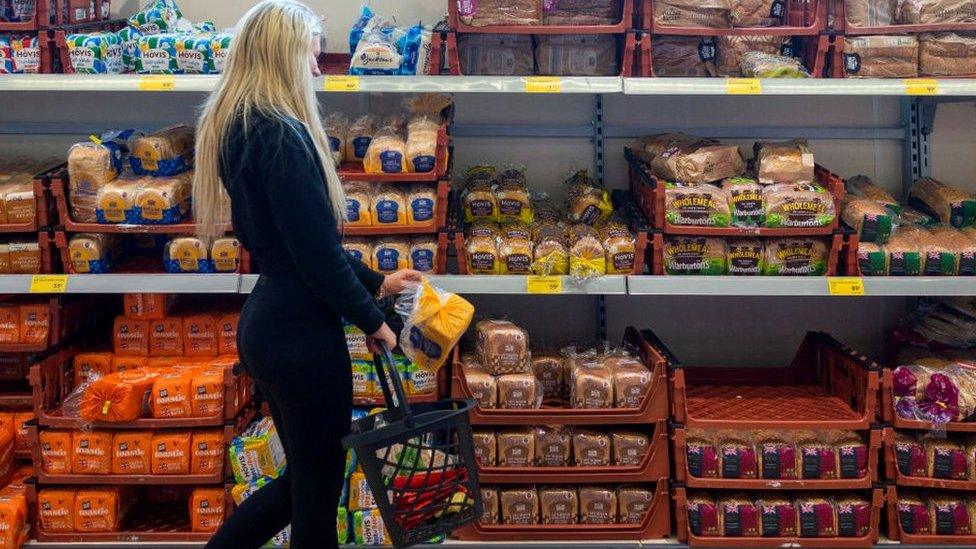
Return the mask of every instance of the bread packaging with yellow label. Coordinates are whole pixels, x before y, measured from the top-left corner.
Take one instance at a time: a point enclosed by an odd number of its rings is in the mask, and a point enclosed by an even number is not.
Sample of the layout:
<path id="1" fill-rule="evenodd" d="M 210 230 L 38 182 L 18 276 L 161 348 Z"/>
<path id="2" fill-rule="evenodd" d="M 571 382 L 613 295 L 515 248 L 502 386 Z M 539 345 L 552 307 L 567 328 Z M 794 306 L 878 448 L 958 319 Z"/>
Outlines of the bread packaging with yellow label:
<path id="1" fill-rule="evenodd" d="M 102 273 L 110 272 L 116 249 L 117 240 L 115 235 L 100 233 L 82 233 L 71 236 L 68 249 L 72 271 L 77 274 Z"/>
<path id="2" fill-rule="evenodd" d="M 225 273 L 238 271 L 240 266 L 240 254 L 241 248 L 240 243 L 235 237 L 222 237 L 214 240 L 211 246 L 210 257 L 213 264 L 214 271 Z"/>
<path id="3" fill-rule="evenodd" d="M 377 185 L 374 189 L 371 203 L 372 205 L 373 221 L 375 226 L 400 226 L 408 224 L 407 211 L 407 203 L 405 195 L 398 187 L 391 185 Z"/>
<path id="4" fill-rule="evenodd" d="M 136 223 L 136 198 L 148 178 L 142 177 L 125 177 L 108 182 L 98 191 L 95 210 L 97 221 L 101 223 L 110 224 L 127 223 L 132 224 Z"/>
<path id="5" fill-rule="evenodd" d="M 145 178 L 141 187 L 136 194 L 134 212 L 135 223 L 146 224 L 170 224 L 179 223 L 190 210 L 191 188 L 193 172 L 189 171 L 176 176 Z"/>
<path id="6" fill-rule="evenodd" d="M 195 133 L 192 127 L 185 125 L 175 125 L 146 136 L 139 137 L 134 140 L 130 157 L 130 163 L 133 171 L 138 175 L 161 176 L 171 176 L 179 174 L 192 168 L 193 164 Z"/>

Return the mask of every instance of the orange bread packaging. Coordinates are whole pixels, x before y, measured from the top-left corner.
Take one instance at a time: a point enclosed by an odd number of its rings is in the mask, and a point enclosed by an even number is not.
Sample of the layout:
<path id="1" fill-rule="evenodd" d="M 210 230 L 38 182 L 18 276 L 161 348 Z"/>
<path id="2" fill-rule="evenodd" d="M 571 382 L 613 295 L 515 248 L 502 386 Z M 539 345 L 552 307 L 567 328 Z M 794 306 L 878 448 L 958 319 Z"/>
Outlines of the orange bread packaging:
<path id="1" fill-rule="evenodd" d="M 192 435 L 188 432 L 158 432 L 152 438 L 152 449 L 151 468 L 153 474 L 162 474 L 185 475 L 190 473 Z"/>
<path id="2" fill-rule="evenodd" d="M 0 549 L 13 549 L 18 548 L 27 541 L 28 533 L 27 522 L 27 506 L 26 497 L 21 494 L 0 495 Z"/>
<path id="3" fill-rule="evenodd" d="M 183 337 L 183 323 L 181 318 L 172 316 L 157 320 L 150 321 L 149 330 L 149 352 L 150 356 L 159 357 L 175 357 L 182 356 L 184 352 Z"/>
<path id="4" fill-rule="evenodd" d="M 240 314 L 239 312 L 225 313 L 220 317 L 218 322 L 219 328 L 219 355 L 237 355 L 237 331 Z"/>
<path id="5" fill-rule="evenodd" d="M 46 344 L 49 339 L 51 324 L 51 312 L 49 304 L 45 303 L 38 303 L 34 304 L 22 304 L 19 308 L 19 325 L 20 333 L 19 338 L 21 343 L 28 344 Z"/>
<path id="6" fill-rule="evenodd" d="M 87 421 L 122 422 L 133 421 L 142 415 L 146 395 L 151 389 L 154 381 L 160 374 L 147 369 L 138 369 L 133 371 L 116 372 L 98 379 L 87 388 L 82 397 L 80 407 L 80 417 Z"/>
<path id="7" fill-rule="evenodd" d="M 4 413 L 0 413 L 0 429 L 8 431 L 10 433 L 15 435 L 16 431 L 15 425 L 14 414 L 12 413 Z"/>
<path id="8" fill-rule="evenodd" d="M 153 416 L 157 418 L 179 418 L 190 417 L 192 412 L 191 405 L 191 393 L 192 371 L 175 370 L 163 374 L 156 378 L 153 384 L 150 401 L 150 406 Z"/>
<path id="9" fill-rule="evenodd" d="M 71 458 L 72 436 L 70 431 L 62 431 L 40 430 L 39 437 L 40 450 L 42 458 L 42 465 L 45 471 L 50 474 L 68 474 L 71 470 Z"/>
<path id="10" fill-rule="evenodd" d="M 219 430 L 195 431 L 192 436 L 191 474 L 212 475 L 222 472 L 225 459 L 224 438 L 223 433 Z"/>
<path id="11" fill-rule="evenodd" d="M 74 514 L 74 528 L 77 533 L 90 533 L 113 532 L 118 531 L 122 521 L 132 506 L 133 502 L 132 492 L 129 488 L 111 487 L 104 488 L 93 488 L 79 489 L 75 497 Z"/>
<path id="12" fill-rule="evenodd" d="M 0 496 L 19 495 L 26 495 L 27 483 L 28 479 L 34 476 L 35 472 L 33 466 L 29 465 L 20 465 L 14 472 L 8 485 L 0 491 Z"/>
<path id="13" fill-rule="evenodd" d="M 138 293 L 134 294 L 124 294 L 124 301 L 125 315 L 129 317 L 147 320 L 158 320 L 167 316 L 171 308 L 174 298 L 174 294 L 163 294 Z"/>
<path id="14" fill-rule="evenodd" d="M 71 471 L 76 474 L 109 474 L 111 470 L 112 442 L 113 436 L 110 432 L 102 431 L 94 431 L 88 432 L 79 430 L 72 433 Z"/>
<path id="15" fill-rule="evenodd" d="M 184 346 L 186 356 L 200 356 L 217 357 L 219 348 L 217 330 L 217 320 L 215 315 L 207 313 L 184 316 Z"/>
<path id="16" fill-rule="evenodd" d="M 77 490 L 71 489 L 45 489 L 38 492 L 38 516 L 42 530 L 51 533 L 74 532 L 74 508 Z"/>
<path id="17" fill-rule="evenodd" d="M 224 405 L 224 370 L 220 368 L 206 368 L 194 372 L 191 379 L 192 413 L 193 417 L 212 417 L 222 414 Z"/>
<path id="18" fill-rule="evenodd" d="M 151 474 L 152 431 L 132 431 L 130 432 L 119 432 L 115 434 L 112 447 L 112 461 L 111 470 L 112 474 Z"/>
<path id="19" fill-rule="evenodd" d="M 0 429 L 0 485 L 6 485 L 13 476 L 16 468 L 14 449 L 14 434 Z"/>
<path id="20" fill-rule="evenodd" d="M 106 352 L 87 352 L 77 354 L 73 360 L 73 368 L 75 384 L 76 387 L 86 382 L 89 378 L 90 374 L 94 373 L 99 377 L 110 374 L 113 370 L 113 357 L 112 353 Z"/>
<path id="21" fill-rule="evenodd" d="M 196 488 L 191 494 L 190 505 L 191 531 L 196 532 L 215 532 L 223 522 L 224 516 L 225 491 L 221 488 Z"/>
<path id="22" fill-rule="evenodd" d="M 115 353 L 122 356 L 149 356 L 149 321 L 140 319 L 136 319 L 119 316 L 115 318 L 113 336 L 113 341 Z"/>
<path id="23" fill-rule="evenodd" d="M 35 415 L 32 410 L 27 412 L 18 412 L 13 415 L 15 433 L 14 434 L 15 438 L 14 442 L 15 446 L 15 450 L 28 450 L 32 447 L 32 442 L 29 436 L 28 423 L 34 419 Z"/>
<path id="24" fill-rule="evenodd" d="M 149 357 L 146 362 L 146 366 L 150 369 L 163 370 L 171 368 L 185 360 L 181 357 Z"/>
<path id="25" fill-rule="evenodd" d="M 112 372 L 132 371 L 139 368 L 145 368 L 149 366 L 149 358 L 138 356 L 112 356 Z"/>
<path id="26" fill-rule="evenodd" d="M 20 335 L 19 312 L 19 307 L 14 304 L 5 304 L 0 306 L 0 344 L 14 344 L 19 343 Z"/>

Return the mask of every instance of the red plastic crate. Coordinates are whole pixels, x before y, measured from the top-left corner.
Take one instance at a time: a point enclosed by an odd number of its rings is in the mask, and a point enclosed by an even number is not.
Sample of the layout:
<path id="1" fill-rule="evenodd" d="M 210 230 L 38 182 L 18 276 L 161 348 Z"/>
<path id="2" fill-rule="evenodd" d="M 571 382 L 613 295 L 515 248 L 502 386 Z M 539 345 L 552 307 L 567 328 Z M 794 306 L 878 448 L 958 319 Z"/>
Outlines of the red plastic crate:
<path id="1" fill-rule="evenodd" d="M 575 483 L 598 484 L 619 484 L 644 482 L 649 479 L 667 478 L 671 475 L 668 454 L 669 449 L 667 423 L 663 420 L 658 420 L 650 431 L 651 442 L 647 454 L 639 465 L 629 466 L 588 467 L 578 466 L 552 467 L 520 467 L 478 466 L 479 481 L 483 484 L 505 484 L 544 483 L 559 484 L 570 479 Z"/>
<path id="2" fill-rule="evenodd" d="M 110 10 L 110 0 L 37 0 L 35 16 L 30 20 L 22 22 L 0 22 L 0 32 L 15 31 L 36 31 L 54 26 L 67 25 L 90 22 L 99 19 L 104 10 Z"/>
<path id="3" fill-rule="evenodd" d="M 393 235 L 426 234 L 436 233 L 447 226 L 447 221 L 449 205 L 448 195 L 450 190 L 450 181 L 442 180 L 437 183 L 436 192 L 437 198 L 433 220 L 424 224 L 387 226 L 380 225 L 368 226 L 344 226 L 342 230 L 344 236 L 370 236 Z"/>
<path id="4" fill-rule="evenodd" d="M 808 36 L 817 35 L 826 30 L 828 15 L 828 0 L 785 0 L 786 14 L 784 18 L 785 24 L 780 26 L 766 27 L 731 28 L 715 29 L 696 27 L 681 27 L 660 25 L 655 22 L 653 17 L 655 0 L 640 0 L 640 14 L 641 28 L 655 35 L 729 36 Z"/>
<path id="5" fill-rule="evenodd" d="M 671 356 L 672 419 L 690 428 L 731 429 L 770 429 L 867 430 L 875 418 L 879 382 L 876 364 L 821 332 L 808 332 L 791 364 L 785 368 L 737 368 L 681 366 L 665 348 L 658 351 L 665 356 Z"/>
<path id="6" fill-rule="evenodd" d="M 650 50 L 650 35 L 639 31 L 629 31 L 618 36 L 618 50 L 621 69 L 619 76 L 623 77 L 642 76 L 649 76 Z M 464 75 L 463 68 L 460 63 L 460 57 L 458 51 L 457 33 L 451 32 L 435 33 L 433 43 L 432 66 L 440 66 L 442 62 L 441 55 L 446 56 L 447 72 L 451 75 Z M 534 73 L 530 75 L 513 75 L 524 77 L 536 76 Z"/>
<path id="7" fill-rule="evenodd" d="M 671 531 L 668 479 L 663 478 L 656 480 L 646 479 L 656 483 L 653 500 L 643 522 L 638 524 L 586 525 L 582 524 L 572 525 L 488 525 L 475 522 L 464 526 L 456 530 L 452 535 L 462 541 L 486 542 L 539 541 L 601 541 L 646 540 L 667 537 Z M 565 479 L 562 483 L 570 482 L 575 483 L 575 479 Z"/>
<path id="8" fill-rule="evenodd" d="M 446 124 L 443 124 L 438 132 L 435 156 L 435 165 L 433 171 L 427 172 L 380 173 L 365 173 L 362 162 L 343 162 L 338 169 L 338 173 L 341 179 L 346 182 L 359 181 L 391 183 L 410 182 L 443 182 L 446 178 L 450 161 L 451 151 L 449 146 L 450 142 Z"/>
<path id="9" fill-rule="evenodd" d="M 884 502 L 883 490 L 879 488 L 872 489 L 869 498 L 872 504 L 871 522 L 868 535 L 860 537 L 825 537 L 821 538 L 805 537 L 709 537 L 696 536 L 691 533 L 687 516 L 687 490 L 684 486 L 675 487 L 675 515 L 677 527 L 677 540 L 692 547 L 743 548 L 776 547 L 805 547 L 830 549 L 863 548 L 873 547 L 878 540 L 881 512 Z"/>
<path id="10" fill-rule="evenodd" d="M 895 409 L 895 400 L 893 392 L 893 375 L 891 369 L 885 369 L 882 376 L 881 398 L 882 402 L 883 418 L 885 422 L 892 424 L 894 428 L 899 429 L 934 431 L 976 432 L 976 422 L 951 422 L 937 426 L 929 421 L 906 419 L 899 416 Z"/>
<path id="11" fill-rule="evenodd" d="M 113 20 L 79 22 L 73 21 L 69 24 L 48 31 L 49 40 L 40 40 L 42 61 L 42 72 L 49 73 L 56 73 L 73 74 L 74 70 L 70 58 L 70 51 L 67 44 L 66 37 L 71 34 L 80 33 L 107 32 L 115 32 L 128 26 L 128 19 L 115 19 Z"/>
<path id="12" fill-rule="evenodd" d="M 120 423 L 106 422 L 88 422 L 79 418 L 66 418 L 61 413 L 61 404 L 74 388 L 72 361 L 78 349 L 64 348 L 32 366 L 29 377 L 33 393 L 33 407 L 40 427 L 71 429 L 82 428 L 117 429 L 143 429 L 221 427 L 228 421 L 234 420 L 247 410 L 252 398 L 252 384 L 248 376 L 237 366 L 224 368 L 224 409 L 222 414 L 211 417 L 177 418 L 142 418 L 129 422 Z"/>
<path id="13" fill-rule="evenodd" d="M 464 23 L 459 19 L 458 0 L 447 0 L 448 6 L 448 23 L 450 30 L 463 33 L 520 34 L 575 34 L 573 35 L 620 33 L 630 29 L 634 23 L 635 8 L 634 4 L 635 0 L 618 0 L 618 11 L 620 17 L 617 23 L 608 25 L 508 25 L 472 26 Z"/>
<path id="14" fill-rule="evenodd" d="M 796 36 L 802 45 L 802 53 L 800 59 L 812 78 L 828 77 L 832 75 L 827 73 L 827 60 L 830 59 L 831 48 L 833 44 L 831 36 L 824 34 L 813 36 Z M 646 74 L 640 76 L 651 76 L 658 77 L 654 70 L 653 63 L 653 43 L 651 39 L 647 39 L 647 60 L 642 67 L 647 67 Z"/>
<path id="15" fill-rule="evenodd" d="M 887 538 L 905 545 L 923 544 L 935 547 L 941 547 L 953 545 L 976 545 L 976 534 L 956 536 L 940 535 L 907 534 L 903 531 L 898 513 L 898 488 L 894 486 L 888 486 L 886 492 Z"/>
<path id="16" fill-rule="evenodd" d="M 692 476 L 687 466 L 687 432 L 682 426 L 674 430 L 674 454 L 676 480 L 691 488 L 716 489 L 773 490 L 845 490 L 871 488 L 878 479 L 878 454 L 882 445 L 882 432 L 878 430 L 871 430 L 868 435 L 868 469 L 865 477 L 858 479 L 833 479 L 829 480 L 813 479 L 744 479 L 702 478 Z"/>
<path id="17" fill-rule="evenodd" d="M 883 430 L 885 474 L 886 479 L 900 486 L 934 489 L 946 489 L 968 491 L 976 491 L 976 480 L 951 480 L 903 475 L 897 467 L 897 460 L 894 445 L 895 430 L 889 427 Z"/>
<path id="18" fill-rule="evenodd" d="M 634 328 L 630 327 L 625 331 L 624 342 L 636 349 L 639 358 L 651 372 L 651 379 L 647 393 L 639 408 L 584 409 L 544 406 L 538 409 L 482 409 L 479 405 L 472 409 L 470 420 L 473 425 L 625 425 L 650 424 L 668 418 L 668 386 L 666 378 L 667 360 Z M 473 398 L 467 387 L 460 364 L 460 351 L 455 347 L 453 364 L 452 397 L 457 398 Z"/>

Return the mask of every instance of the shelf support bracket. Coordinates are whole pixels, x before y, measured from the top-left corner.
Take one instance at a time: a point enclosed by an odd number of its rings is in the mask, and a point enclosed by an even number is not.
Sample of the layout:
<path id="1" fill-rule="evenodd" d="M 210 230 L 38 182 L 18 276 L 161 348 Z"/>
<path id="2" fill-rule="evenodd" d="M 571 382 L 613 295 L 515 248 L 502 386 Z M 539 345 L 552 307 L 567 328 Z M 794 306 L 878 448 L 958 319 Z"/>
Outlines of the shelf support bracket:
<path id="1" fill-rule="evenodd" d="M 902 121 L 905 131 L 905 146 L 903 156 L 903 195 L 906 196 L 913 182 L 920 178 L 931 176 L 931 165 L 929 136 L 933 130 L 938 103 L 926 101 L 920 98 L 904 98 L 901 103 L 902 115 Z"/>

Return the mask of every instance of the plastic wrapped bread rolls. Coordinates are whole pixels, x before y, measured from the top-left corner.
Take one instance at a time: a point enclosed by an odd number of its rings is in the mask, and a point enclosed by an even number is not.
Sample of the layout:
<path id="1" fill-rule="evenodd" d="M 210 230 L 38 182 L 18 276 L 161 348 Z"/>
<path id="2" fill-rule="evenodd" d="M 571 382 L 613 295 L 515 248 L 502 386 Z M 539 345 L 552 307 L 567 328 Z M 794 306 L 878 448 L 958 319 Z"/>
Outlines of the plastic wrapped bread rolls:
<path id="1" fill-rule="evenodd" d="M 192 168 L 193 164 L 195 133 L 192 127 L 185 125 L 175 125 L 146 136 L 140 137 L 134 140 L 130 157 L 130 163 L 134 172 L 139 175 L 162 176 L 171 176 L 179 174 Z"/>

